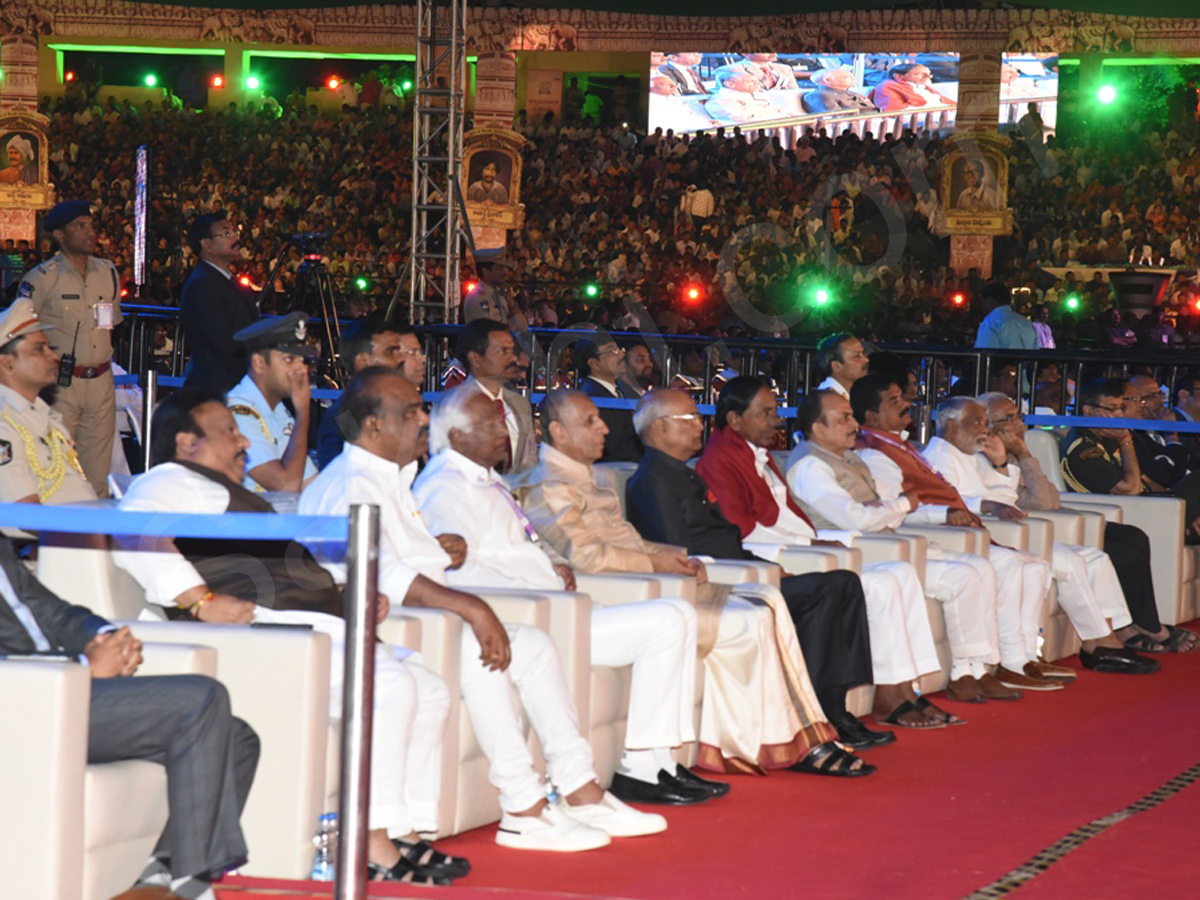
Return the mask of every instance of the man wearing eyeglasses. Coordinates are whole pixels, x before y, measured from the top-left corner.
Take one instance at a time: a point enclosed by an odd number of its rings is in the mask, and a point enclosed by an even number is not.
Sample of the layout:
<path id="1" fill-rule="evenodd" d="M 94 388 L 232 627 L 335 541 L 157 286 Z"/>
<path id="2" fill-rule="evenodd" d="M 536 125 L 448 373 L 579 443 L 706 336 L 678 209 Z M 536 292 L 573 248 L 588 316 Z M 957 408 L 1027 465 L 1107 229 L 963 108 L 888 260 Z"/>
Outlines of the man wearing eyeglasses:
<path id="1" fill-rule="evenodd" d="M 1147 477 L 1143 471 L 1134 436 L 1128 428 L 1075 428 L 1068 433 L 1062 444 L 1061 472 L 1068 488 L 1075 492 L 1126 495 L 1169 493 L 1185 500 L 1186 544 L 1200 544 L 1200 493 L 1195 476 L 1186 476 L 1169 489 Z M 1087 382 L 1079 391 L 1079 411 L 1084 417 L 1134 418 L 1140 398 L 1125 379 L 1100 379 Z"/>
<path id="2" fill-rule="evenodd" d="M 180 319 L 186 343 L 191 355 L 185 375 L 185 387 L 202 387 L 226 393 L 240 381 L 246 372 L 247 360 L 244 347 L 233 339 L 234 333 L 260 320 L 257 298 L 253 291 L 239 282 L 230 267 L 239 259 L 242 248 L 239 231 L 222 212 L 199 215 L 188 225 L 187 244 L 197 258 L 197 264 L 183 286 L 180 303 Z"/>
<path id="3" fill-rule="evenodd" d="M 1171 489 L 1181 481 L 1188 473 L 1187 453 L 1174 433 L 1135 430 L 1131 433 L 1144 479 L 1163 489 Z M 1174 420 L 1166 408 L 1165 399 L 1160 386 L 1155 379 L 1147 375 L 1134 375 L 1126 385 L 1123 400 L 1125 404 L 1125 415 L 1130 418 L 1140 418 L 1152 421 Z"/>
<path id="4" fill-rule="evenodd" d="M 575 358 L 580 380 L 580 391 L 593 398 L 637 400 L 639 396 L 624 380 L 627 369 L 624 351 L 609 334 L 601 334 L 582 338 L 575 344 Z M 632 410 L 600 408 L 600 416 L 609 430 L 600 462 L 639 462 L 643 454 L 643 448 L 633 424 Z"/>

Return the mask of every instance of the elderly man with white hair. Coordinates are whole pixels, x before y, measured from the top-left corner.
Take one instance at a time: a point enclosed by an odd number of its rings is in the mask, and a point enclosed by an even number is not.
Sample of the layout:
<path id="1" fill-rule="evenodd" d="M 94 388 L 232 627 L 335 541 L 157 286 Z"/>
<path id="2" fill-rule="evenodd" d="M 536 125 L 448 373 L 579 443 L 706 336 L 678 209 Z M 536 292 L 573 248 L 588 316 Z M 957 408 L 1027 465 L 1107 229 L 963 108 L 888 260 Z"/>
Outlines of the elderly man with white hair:
<path id="1" fill-rule="evenodd" d="M 430 427 L 431 460 L 414 483 L 414 493 L 428 528 L 435 534 L 455 533 L 466 540 L 467 555 L 462 565 L 446 574 L 455 587 L 483 586 L 574 591 L 575 577 L 563 557 L 541 540 L 495 468 L 503 464 L 507 435 L 503 413 L 473 384 L 467 383 L 444 395 L 432 411 Z M 728 792 L 726 784 L 704 780 L 675 763 L 670 749 L 696 739 L 692 718 L 695 701 L 698 626 L 695 609 L 683 599 L 662 599 L 592 609 L 590 636 L 592 665 L 617 667 L 633 665 L 625 749 L 610 790 L 622 800 L 676 805 L 697 803 Z"/>
<path id="2" fill-rule="evenodd" d="M 814 90 L 807 92 L 802 96 L 801 101 L 804 111 L 809 113 L 852 112 L 868 113 L 878 112 L 878 108 L 866 97 L 850 90 L 855 84 L 854 72 L 849 68 L 819 69 L 810 76 L 810 82 L 817 86 Z"/>
<path id="3" fill-rule="evenodd" d="M 762 89 L 762 82 L 755 76 L 736 66 L 722 66 L 713 73 L 717 88 L 705 105 L 706 112 L 715 120 L 741 124 L 781 119 L 794 114 L 787 112 L 759 93 Z"/>
<path id="4" fill-rule="evenodd" d="M 419 605 L 441 608 L 465 619 L 459 685 L 479 743 L 490 763 L 489 780 L 498 788 L 503 814 L 495 842 L 509 848 L 574 852 L 606 846 L 612 836 L 632 836 L 664 831 L 667 823 L 662 817 L 633 810 L 598 785 L 591 749 L 579 730 L 578 718 L 553 644 L 546 632 L 527 626 L 504 626 L 483 598 L 448 587 L 448 573 L 463 566 L 469 550 L 459 535 L 433 535 L 424 523 L 411 489 L 420 457 L 428 451 L 428 420 L 420 393 L 395 368 L 370 367 L 354 375 L 342 396 L 342 427 L 347 440 L 344 450 L 304 490 L 298 507 L 301 515 L 347 515 L 352 504 L 369 503 L 380 506 L 379 588 L 390 596 L 413 600 L 410 590 L 416 584 L 426 592 Z M 550 778 L 563 802 L 552 806 L 528 748 L 521 713 L 522 706 L 541 741 Z M 337 580 L 345 567 L 325 544 L 313 551 Z"/>
<path id="5" fill-rule="evenodd" d="M 931 440 L 925 451 L 926 458 L 959 492 L 975 512 L 994 515 L 1006 521 L 1022 521 L 1028 514 L 1016 507 L 1021 470 L 1009 464 L 1003 440 L 989 430 L 986 403 L 969 397 L 954 397 L 944 402 L 935 413 L 938 436 Z M 1113 633 L 1113 627 L 1122 628 L 1132 623 L 1117 576 L 1106 554 L 1093 548 L 1076 547 L 1056 541 L 1053 548 L 1053 573 L 1059 585 L 1059 603 L 1083 640 L 1079 658 L 1085 667 L 1096 671 L 1129 674 L 1146 674 L 1157 669 L 1157 665 L 1127 649 Z M 1020 634 L 1030 661 L 1037 662 L 1037 642 L 1041 605 L 1027 592 L 1022 599 Z M 1045 564 L 1020 551 L 993 547 L 992 557 L 1018 555 L 1026 576 L 1026 584 L 1039 578 L 1030 574 L 1033 567 L 1045 568 Z M 1013 670 L 1007 659 L 998 676 L 1004 684 L 1024 668 Z"/>

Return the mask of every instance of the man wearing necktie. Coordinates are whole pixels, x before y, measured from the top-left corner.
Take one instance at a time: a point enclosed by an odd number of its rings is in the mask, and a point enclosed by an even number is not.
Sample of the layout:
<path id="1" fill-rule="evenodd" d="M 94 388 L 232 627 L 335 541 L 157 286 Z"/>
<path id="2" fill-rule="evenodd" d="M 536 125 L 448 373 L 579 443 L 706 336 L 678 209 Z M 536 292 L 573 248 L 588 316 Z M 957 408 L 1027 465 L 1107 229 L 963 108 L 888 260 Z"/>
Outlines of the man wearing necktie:
<path id="1" fill-rule="evenodd" d="M 476 385 L 504 416 L 509 443 L 501 474 L 521 473 L 531 468 L 537 463 L 537 446 L 530 402 L 512 387 L 524 375 L 513 336 L 506 325 L 487 319 L 476 319 L 465 326 L 460 333 L 456 348 L 456 357 L 464 366 L 469 376 L 464 384 Z"/>

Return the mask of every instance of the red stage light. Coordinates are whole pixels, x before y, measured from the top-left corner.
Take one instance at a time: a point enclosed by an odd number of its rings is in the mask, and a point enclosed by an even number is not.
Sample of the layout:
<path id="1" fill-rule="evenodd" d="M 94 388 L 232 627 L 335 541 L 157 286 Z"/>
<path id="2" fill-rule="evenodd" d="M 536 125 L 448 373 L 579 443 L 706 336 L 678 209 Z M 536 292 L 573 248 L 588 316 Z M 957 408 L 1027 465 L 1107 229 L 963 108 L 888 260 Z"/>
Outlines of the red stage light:
<path id="1" fill-rule="evenodd" d="M 245 275 L 238 277 L 239 283 L 243 285 L 248 287 L 251 285 L 251 281 L 249 277 Z"/>
<path id="2" fill-rule="evenodd" d="M 694 284 L 689 284 L 684 286 L 683 294 L 684 298 L 690 302 L 699 302 L 703 297 L 704 293 L 701 286 Z"/>
<path id="3" fill-rule="evenodd" d="M 64 82 L 71 82 L 75 80 L 75 73 L 72 71 L 68 71 L 64 73 Z"/>
<path id="4" fill-rule="evenodd" d="M 326 83 L 329 90 L 333 91 L 337 90 L 341 83 L 341 80 L 335 76 L 331 76 Z"/>
<path id="5" fill-rule="evenodd" d="M 961 306 L 965 304 L 966 300 L 965 295 L 960 292 L 953 294 L 951 299 L 953 304 L 956 306 Z"/>
<path id="6" fill-rule="evenodd" d="M 219 75 L 214 75 L 211 80 L 211 86 L 218 89 L 223 88 L 225 83 L 223 76 Z"/>
<path id="7" fill-rule="evenodd" d="M 478 282 L 474 280 L 468 280 L 464 285 L 466 293 L 470 294 L 474 292 L 478 286 Z"/>

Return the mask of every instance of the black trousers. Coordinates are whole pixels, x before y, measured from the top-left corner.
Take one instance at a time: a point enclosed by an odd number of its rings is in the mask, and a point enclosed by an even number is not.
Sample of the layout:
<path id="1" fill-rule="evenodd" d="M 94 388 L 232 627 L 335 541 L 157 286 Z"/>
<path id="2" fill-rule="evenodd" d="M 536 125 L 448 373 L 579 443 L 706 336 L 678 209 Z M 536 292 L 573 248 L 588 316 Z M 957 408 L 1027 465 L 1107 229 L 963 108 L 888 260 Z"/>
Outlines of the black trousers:
<path id="1" fill-rule="evenodd" d="M 1148 536 L 1138 527 L 1120 523 L 1106 522 L 1104 549 L 1111 559 L 1122 589 L 1133 623 L 1143 629 L 1156 633 L 1161 627 L 1151 573 L 1151 548 Z"/>
<path id="2" fill-rule="evenodd" d="M 794 623 L 813 686 L 818 692 L 832 688 L 849 687 L 873 682 L 871 654 L 865 598 L 860 578 L 852 571 L 839 570 L 832 572 L 787 576 L 782 579 L 781 589 Z"/>
<path id="3" fill-rule="evenodd" d="M 93 678 L 91 695 L 88 762 L 96 763 L 135 759 L 160 763 L 166 767 L 169 817 L 156 851 L 175 878 L 221 872 L 246 861 L 247 851 L 239 820 L 256 771 L 259 754 L 259 738 L 247 724 L 231 715 L 229 695 L 221 683 L 201 675 Z"/>

